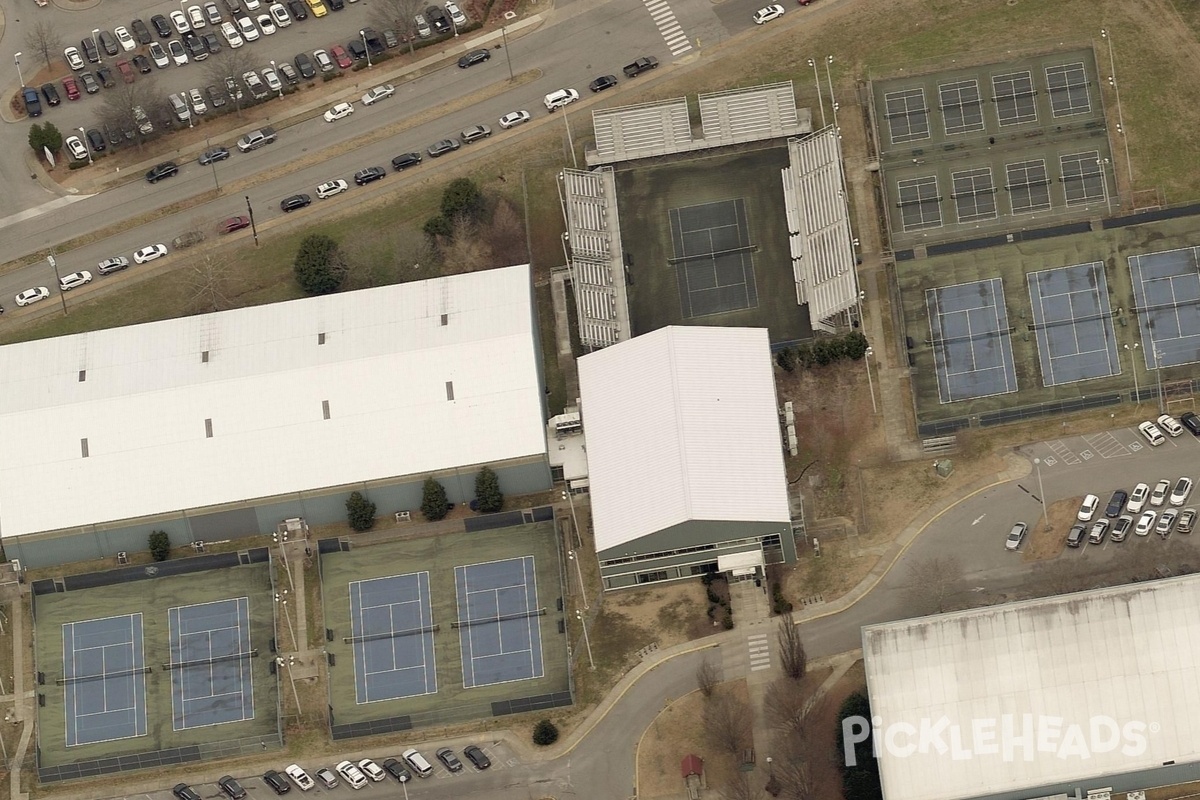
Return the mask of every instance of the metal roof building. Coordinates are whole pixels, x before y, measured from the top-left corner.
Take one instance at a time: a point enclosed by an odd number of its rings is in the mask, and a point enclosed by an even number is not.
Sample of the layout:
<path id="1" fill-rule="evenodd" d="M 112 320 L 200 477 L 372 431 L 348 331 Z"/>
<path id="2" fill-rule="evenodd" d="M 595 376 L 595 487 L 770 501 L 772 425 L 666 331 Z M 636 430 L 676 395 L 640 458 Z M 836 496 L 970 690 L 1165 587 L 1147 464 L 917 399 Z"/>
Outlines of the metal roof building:
<path id="1" fill-rule="evenodd" d="M 1200 779 L 1200 576 L 1186 576 L 867 627 L 862 632 L 866 673 L 885 800 L 1019 799 L 1061 795 L 1086 796 L 1090 791 L 1125 792 Z"/>
<path id="2" fill-rule="evenodd" d="M 760 567 L 765 560 L 794 560 L 778 412 L 767 329 L 676 326 L 663 328 L 580 358 L 581 409 L 587 448 L 593 527 L 606 588 L 688 577 L 716 566 L 722 558 L 741 569 Z"/>
<path id="3" fill-rule="evenodd" d="M 377 503 L 380 516 L 419 506 L 421 479 L 438 475 L 453 501 L 470 499 L 477 467 L 492 464 L 509 494 L 549 488 L 540 351 L 528 266 L 513 267 L 17 344 L 0 348 L 0 533 L 7 555 L 32 566 L 144 549 L 148 530 L 167 530 L 176 544 L 268 532 L 286 517 L 303 517 L 313 524 L 345 520 L 344 497 L 357 488 Z"/>

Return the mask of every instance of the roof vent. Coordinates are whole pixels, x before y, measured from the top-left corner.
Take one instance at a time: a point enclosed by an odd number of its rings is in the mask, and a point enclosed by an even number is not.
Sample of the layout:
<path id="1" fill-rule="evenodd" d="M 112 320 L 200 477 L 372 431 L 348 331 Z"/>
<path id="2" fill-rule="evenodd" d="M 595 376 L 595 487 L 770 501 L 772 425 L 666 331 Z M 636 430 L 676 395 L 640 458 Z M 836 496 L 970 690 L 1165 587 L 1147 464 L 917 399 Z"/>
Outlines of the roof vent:
<path id="1" fill-rule="evenodd" d="M 213 429 L 211 417 L 205 420 L 206 438 L 213 438 Z"/>
<path id="2" fill-rule="evenodd" d="M 454 401 L 454 389 L 452 380 L 445 383 L 446 389 L 447 401 Z"/>
<path id="3" fill-rule="evenodd" d="M 202 363 L 208 363 L 209 359 L 209 350 L 204 350 L 206 351 L 202 351 L 201 358 Z"/>
<path id="4" fill-rule="evenodd" d="M 318 335 L 318 345 L 324 345 L 326 341 L 326 336 L 325 332 L 320 332 Z"/>
<path id="5" fill-rule="evenodd" d="M 441 319 L 441 326 L 448 326 L 448 314 L 441 314 L 440 321 Z"/>
<path id="6" fill-rule="evenodd" d="M 86 369 L 80 369 L 78 375 L 78 382 L 86 382 Z"/>
<path id="7" fill-rule="evenodd" d="M 330 419 L 330 404 L 328 400 L 322 400 L 323 417 L 326 421 Z"/>
<path id="8" fill-rule="evenodd" d="M 83 458 L 89 457 L 88 438 L 81 438 L 81 453 Z"/>

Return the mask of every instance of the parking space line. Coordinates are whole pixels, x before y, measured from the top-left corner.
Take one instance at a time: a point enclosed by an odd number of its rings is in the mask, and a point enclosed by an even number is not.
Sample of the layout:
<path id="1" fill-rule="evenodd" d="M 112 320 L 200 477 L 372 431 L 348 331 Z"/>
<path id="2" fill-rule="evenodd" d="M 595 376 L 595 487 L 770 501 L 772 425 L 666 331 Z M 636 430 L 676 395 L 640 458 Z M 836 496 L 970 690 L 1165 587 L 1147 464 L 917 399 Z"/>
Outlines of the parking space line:
<path id="1" fill-rule="evenodd" d="M 1082 463 L 1081 459 L 1077 456 L 1060 440 L 1046 441 L 1047 446 L 1067 465 L 1076 465 Z"/>
<path id="2" fill-rule="evenodd" d="M 1130 450 L 1108 431 L 1096 434 L 1086 435 L 1082 437 L 1095 452 L 1106 459 L 1131 455 Z"/>

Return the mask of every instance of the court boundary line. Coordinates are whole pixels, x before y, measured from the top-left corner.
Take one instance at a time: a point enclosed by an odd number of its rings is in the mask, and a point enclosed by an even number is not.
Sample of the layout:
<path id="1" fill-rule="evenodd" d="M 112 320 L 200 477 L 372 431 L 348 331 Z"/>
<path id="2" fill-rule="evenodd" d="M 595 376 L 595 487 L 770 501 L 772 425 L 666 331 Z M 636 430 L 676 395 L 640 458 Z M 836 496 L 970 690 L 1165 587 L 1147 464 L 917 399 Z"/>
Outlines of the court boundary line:
<path id="1" fill-rule="evenodd" d="M 205 729 L 227 724 L 250 721 L 256 718 L 253 699 L 253 670 L 249 657 L 235 660 L 239 679 L 239 691 L 185 698 L 183 672 L 191 667 L 170 670 L 172 709 L 172 727 L 174 732 Z M 213 631 L 236 629 L 238 653 L 249 653 L 253 643 L 251 638 L 249 596 L 243 595 L 198 603 L 183 604 L 168 608 L 168 648 L 170 656 L 174 646 L 171 635 L 172 611 L 179 634 L 178 642 L 179 654 L 183 655 L 183 637 L 204 633 L 207 637 L 209 659 L 213 659 L 212 636 Z M 186 719 L 188 702 L 236 695 L 240 698 L 239 707 L 241 715 L 238 719 L 231 719 L 188 726 Z M 234 625 L 221 628 L 210 628 L 185 634 L 182 610 L 234 603 Z M 214 667 L 216 662 L 210 660 L 208 664 L 210 691 L 215 683 Z M 179 714 L 175 713 L 176 693 L 175 681 L 178 675 Z M 245 618 L 245 629 L 243 637 L 243 610 Z M 249 700 L 249 716 L 245 716 Z M 175 726 L 177 718 L 182 727 Z"/>
<path id="2" fill-rule="evenodd" d="M 81 715 L 78 711 L 79 696 L 78 683 L 64 684 L 64 748 L 80 747 L 138 738 L 148 735 L 149 726 L 147 714 L 145 673 L 130 672 L 127 676 L 131 679 L 133 689 L 131 693 L 133 705 L 118 709 L 107 709 L 107 687 L 104 688 L 105 710 Z M 132 712 L 134 733 L 129 735 L 79 742 L 79 718 L 121 712 Z M 144 612 L 139 611 L 105 617 L 61 623 L 60 630 L 71 629 L 71 665 L 74 673 L 78 650 L 75 646 L 75 629 L 77 625 L 113 620 L 128 619 L 130 628 L 129 641 L 103 645 L 101 657 L 103 662 L 103 648 L 114 646 L 124 646 L 128 648 L 131 664 L 127 669 L 137 671 L 134 645 L 135 619 L 141 620 Z M 143 669 L 145 664 L 144 623 L 141 627 L 142 636 L 141 649 Z M 64 677 L 66 677 L 66 652 L 67 642 L 64 634 L 63 642 Z M 75 721 L 75 736 L 72 744 L 68 720 Z M 107 669 L 99 676 L 91 676 L 103 684 L 107 682 Z M 67 713 L 68 707 L 65 697 L 68 693 L 73 697 L 69 717 Z M 139 714 L 138 692 L 139 687 L 143 696 Z"/>
<path id="3" fill-rule="evenodd" d="M 367 639 L 351 642 L 355 680 L 355 705 L 360 706 L 383 702 L 398 701 L 435 694 L 439 691 L 437 683 L 436 642 L 432 631 L 426 631 L 418 634 L 421 663 L 410 667 L 398 667 L 396 659 L 396 643 L 399 638 L 394 615 L 396 606 L 414 603 L 418 606 L 417 618 L 419 631 L 434 626 L 431 586 L 428 569 L 411 572 L 348 581 L 349 614 L 351 619 L 351 633 L 354 637 L 354 610 L 355 588 L 358 594 L 359 637 L 366 636 L 365 610 L 386 607 L 382 605 L 364 606 L 362 598 L 362 585 L 382 581 L 391 581 L 401 578 L 415 578 L 416 599 L 399 602 L 388 602 L 389 620 L 388 638 L 392 664 L 392 669 L 369 670 L 366 653 Z M 370 676 L 402 673 L 420 669 L 422 692 L 372 699 L 368 680 Z M 430 669 L 432 665 L 433 687 L 430 689 Z M 427 637 L 430 650 L 426 649 Z M 424 623 L 428 614 L 428 626 Z M 361 693 L 359 693 L 361 675 Z"/>
<path id="4" fill-rule="evenodd" d="M 480 688 L 545 678 L 545 658 L 540 626 L 540 616 L 531 614 L 526 619 L 529 647 L 522 650 L 505 651 L 499 633 L 500 627 L 497 622 L 499 652 L 476 657 L 472 630 L 479 626 L 470 624 L 463 626 L 469 631 L 467 636 L 471 651 L 471 685 L 466 684 L 467 657 L 463 659 L 464 688 Z M 462 602 L 460 610 L 467 613 L 466 623 L 476 622 L 470 617 L 468 572 L 469 568 L 508 563 L 516 561 L 520 563 L 522 583 L 482 590 L 476 593 L 488 591 L 497 592 L 501 589 L 523 588 L 525 609 L 529 613 L 537 608 L 536 561 L 534 555 L 524 555 L 462 565 L 455 565 L 456 589 L 460 586 L 457 580 L 460 569 L 462 577 Z M 482 683 L 478 682 L 474 662 L 478 660 L 528 653 L 531 675 Z M 533 661 L 533 644 L 536 632 L 540 665 L 535 669 Z M 533 604 L 529 605 L 531 588 L 533 592 Z M 500 615 L 498 595 L 496 615 Z M 532 573 L 533 583 L 528 579 Z M 460 616 L 459 623 L 465 622 Z"/>

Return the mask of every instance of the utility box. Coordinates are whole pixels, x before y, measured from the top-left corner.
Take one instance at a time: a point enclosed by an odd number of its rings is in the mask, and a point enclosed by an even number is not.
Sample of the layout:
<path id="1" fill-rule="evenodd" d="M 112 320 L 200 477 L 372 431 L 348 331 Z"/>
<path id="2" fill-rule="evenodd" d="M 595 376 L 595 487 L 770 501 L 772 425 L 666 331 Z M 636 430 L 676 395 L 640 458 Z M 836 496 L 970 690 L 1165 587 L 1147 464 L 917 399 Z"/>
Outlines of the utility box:
<path id="1" fill-rule="evenodd" d="M 951 459 L 940 459 L 934 462 L 935 469 L 938 476 L 944 478 L 949 477 L 953 471 L 953 463 Z"/>

